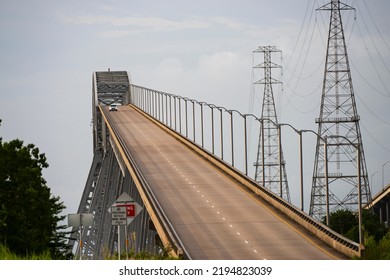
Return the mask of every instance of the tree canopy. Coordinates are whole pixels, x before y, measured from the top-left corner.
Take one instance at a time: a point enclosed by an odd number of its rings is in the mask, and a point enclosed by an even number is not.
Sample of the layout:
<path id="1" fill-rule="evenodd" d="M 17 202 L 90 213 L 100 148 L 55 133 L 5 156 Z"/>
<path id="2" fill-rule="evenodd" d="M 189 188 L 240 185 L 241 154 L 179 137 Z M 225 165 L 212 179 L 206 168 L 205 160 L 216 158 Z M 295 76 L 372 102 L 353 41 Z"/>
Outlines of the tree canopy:
<path id="1" fill-rule="evenodd" d="M 2 138 L 0 138 L 0 244 L 6 245 L 11 251 L 21 256 L 25 256 L 31 254 L 40 254 L 49 251 L 52 257 L 56 259 L 64 257 L 65 249 L 65 234 L 62 230 L 66 227 L 57 225 L 66 217 L 59 215 L 65 207 L 58 197 L 53 196 L 42 174 L 43 169 L 49 167 L 45 154 L 41 153 L 37 147 L 33 144 L 24 145 L 23 141 L 18 139 L 7 142 L 3 142 Z"/>
<path id="2" fill-rule="evenodd" d="M 341 209 L 331 213 L 330 218 L 330 228 L 352 240 L 358 242 L 359 238 L 358 219 L 357 213 L 351 211 L 346 209 Z M 372 212 L 368 210 L 364 210 L 362 214 L 362 223 L 363 231 L 364 235 L 368 236 L 372 236 L 378 242 L 387 232 L 386 228 L 379 222 L 379 218 Z M 323 221 L 325 224 L 325 217 Z"/>
<path id="3" fill-rule="evenodd" d="M 362 230 L 364 237 L 364 243 L 365 249 L 362 258 L 367 259 L 386 260 L 390 259 L 390 232 L 384 225 L 379 222 L 379 218 L 370 210 L 364 210 L 362 214 Z M 358 243 L 359 237 L 358 218 L 358 214 L 349 210 L 341 209 L 330 214 L 330 228 L 350 239 Z M 325 224 L 325 217 L 323 221 Z"/>

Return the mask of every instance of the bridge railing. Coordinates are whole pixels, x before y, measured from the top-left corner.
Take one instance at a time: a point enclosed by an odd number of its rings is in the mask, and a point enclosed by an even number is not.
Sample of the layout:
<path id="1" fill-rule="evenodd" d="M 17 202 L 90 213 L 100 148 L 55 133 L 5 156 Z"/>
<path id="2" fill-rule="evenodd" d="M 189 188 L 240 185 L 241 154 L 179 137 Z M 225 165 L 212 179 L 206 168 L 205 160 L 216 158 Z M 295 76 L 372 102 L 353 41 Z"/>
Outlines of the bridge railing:
<path id="1" fill-rule="evenodd" d="M 180 239 L 154 194 L 147 181 L 144 177 L 132 155 L 117 130 L 112 124 L 110 118 L 104 117 L 113 140 L 120 156 L 116 157 L 121 159 L 127 167 L 138 190 L 143 198 L 143 202 L 149 213 L 151 220 L 156 219 L 158 225 L 157 230 L 163 241 L 167 241 L 165 245 L 171 245 L 166 249 L 172 250 L 177 257 L 182 257 L 186 259 L 190 259 L 190 256 L 182 244 Z M 99 110 L 103 110 L 100 106 Z M 127 160 L 123 160 L 124 156 Z"/>
<path id="2" fill-rule="evenodd" d="M 248 135 L 250 132 L 246 123 L 250 116 L 242 114 L 236 110 L 229 110 L 223 107 L 189 98 L 160 91 L 150 89 L 140 86 L 130 85 L 131 97 L 131 103 L 149 115 L 170 128 L 188 139 L 198 144 L 202 147 L 229 164 L 243 171 L 246 175 L 250 175 L 250 158 L 248 157 L 249 145 Z"/>
<path id="3" fill-rule="evenodd" d="M 233 177 L 248 187 L 286 215 L 316 235 L 326 243 L 349 256 L 360 256 L 361 250 L 359 244 L 350 240 L 335 232 L 293 205 L 283 198 L 256 183 L 251 175 L 250 158 L 249 154 L 255 154 L 250 145 L 250 130 L 248 130 L 248 122 L 255 121 L 255 125 L 260 129 L 264 121 L 273 121 L 258 118 L 252 114 L 243 114 L 236 110 L 230 110 L 223 107 L 168 93 L 131 84 L 130 89 L 130 102 L 158 122 L 181 135 L 185 140 L 206 151 L 212 155 L 212 161 L 218 165 L 223 164 L 225 169 L 229 169 L 228 173 Z"/>

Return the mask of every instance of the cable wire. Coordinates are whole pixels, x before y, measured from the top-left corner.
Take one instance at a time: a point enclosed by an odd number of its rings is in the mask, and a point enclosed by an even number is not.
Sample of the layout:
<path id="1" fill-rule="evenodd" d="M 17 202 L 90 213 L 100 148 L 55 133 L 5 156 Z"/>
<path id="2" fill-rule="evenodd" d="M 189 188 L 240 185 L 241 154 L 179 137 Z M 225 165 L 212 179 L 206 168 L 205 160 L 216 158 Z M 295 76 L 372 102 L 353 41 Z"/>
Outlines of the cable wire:
<path id="1" fill-rule="evenodd" d="M 364 76 L 359 70 L 358 67 L 356 67 L 354 63 L 350 61 L 350 63 L 354 70 L 365 83 L 373 90 L 382 96 L 388 98 L 390 98 L 390 95 L 384 93 L 373 86 Z"/>
<path id="2" fill-rule="evenodd" d="M 384 43 L 385 45 L 388 49 L 390 52 L 390 46 L 385 39 L 379 29 L 371 13 L 366 1 L 363 1 L 364 4 L 368 13 L 368 14 L 372 21 L 374 25 L 377 32 Z"/>
<path id="3" fill-rule="evenodd" d="M 390 151 L 390 149 L 381 143 L 377 140 L 377 137 L 373 136 L 367 128 L 360 122 L 360 124 L 367 133 L 372 139 L 376 143 L 384 149 L 388 151 L 389 153 Z"/>
<path id="4" fill-rule="evenodd" d="M 363 99 L 360 98 L 358 94 L 357 96 L 355 93 L 355 95 L 368 111 L 378 120 L 389 126 L 390 126 L 390 122 L 387 121 L 381 118 L 375 113 L 371 110 L 363 100 Z"/>
<path id="5" fill-rule="evenodd" d="M 359 25 L 357 25 L 357 28 L 359 32 L 360 36 L 365 47 L 365 49 L 371 62 L 378 77 L 383 86 L 388 94 L 390 94 L 390 92 L 386 85 L 385 84 L 381 75 L 380 74 L 378 69 L 369 51 L 369 49 L 362 33 L 360 27 L 359 29 Z"/>
<path id="6" fill-rule="evenodd" d="M 375 49 L 376 53 L 378 56 L 380 60 L 389 74 L 390 74 L 390 70 L 388 66 L 386 64 L 379 50 L 378 49 L 377 45 L 372 37 L 372 35 L 364 18 L 364 16 L 362 16 L 362 20 L 365 28 L 367 31 L 368 36 L 372 44 Z M 363 39 L 364 41 L 364 38 Z"/>

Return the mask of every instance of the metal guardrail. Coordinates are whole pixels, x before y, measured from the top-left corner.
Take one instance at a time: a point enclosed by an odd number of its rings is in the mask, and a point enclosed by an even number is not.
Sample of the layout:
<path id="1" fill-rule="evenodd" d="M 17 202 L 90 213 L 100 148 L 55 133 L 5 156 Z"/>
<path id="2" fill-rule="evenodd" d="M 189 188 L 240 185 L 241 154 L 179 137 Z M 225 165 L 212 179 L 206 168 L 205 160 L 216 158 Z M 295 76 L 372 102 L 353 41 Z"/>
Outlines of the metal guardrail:
<path id="1" fill-rule="evenodd" d="M 158 219 L 158 223 L 162 226 L 158 228 L 163 229 L 165 235 L 169 241 L 169 244 L 164 244 L 172 247 L 167 249 L 173 250 L 177 256 L 186 259 L 191 259 L 191 257 L 185 248 L 183 244 L 160 204 L 159 203 L 150 186 L 140 170 L 133 157 L 131 153 L 116 129 L 112 124 L 109 118 L 105 117 L 107 123 L 111 132 L 112 136 L 115 137 L 120 147 L 116 147 L 121 149 L 126 157 L 126 158 L 131 166 L 130 168 L 134 171 L 135 178 L 140 182 L 142 189 L 147 197 L 147 201 L 144 204 L 148 203 L 151 207 L 153 213 L 148 213 L 152 216 L 156 217 Z M 104 117 L 105 116 L 101 108 L 100 109 Z"/>

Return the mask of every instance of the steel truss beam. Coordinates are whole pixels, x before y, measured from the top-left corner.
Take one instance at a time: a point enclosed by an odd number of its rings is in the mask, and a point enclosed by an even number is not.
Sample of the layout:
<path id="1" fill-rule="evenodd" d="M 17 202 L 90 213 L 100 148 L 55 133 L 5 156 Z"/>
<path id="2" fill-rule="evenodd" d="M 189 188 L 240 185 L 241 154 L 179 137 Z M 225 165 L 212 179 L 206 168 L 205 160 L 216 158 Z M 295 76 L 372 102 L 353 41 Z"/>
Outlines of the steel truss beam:
<path id="1" fill-rule="evenodd" d="M 78 228 L 74 227 L 69 240 L 70 247 L 77 258 L 90 259 L 103 259 L 114 254 L 118 248 L 117 234 L 118 227 L 112 226 L 111 215 L 107 210 L 123 192 L 127 192 L 133 199 L 145 209 L 144 205 L 136 187 L 129 173 L 124 166 L 123 161 L 115 145 L 112 140 L 98 106 L 106 106 L 113 103 L 121 105 L 129 104 L 130 98 L 130 85 L 127 72 L 121 71 L 93 72 L 93 131 L 94 155 L 90 170 L 79 206 L 78 213 L 92 213 L 94 217 L 92 226 Z M 156 231 L 151 224 L 149 215 L 147 211 L 142 211 L 127 228 L 128 236 L 122 240 L 119 246 L 124 247 L 126 239 L 130 240 L 129 244 L 134 252 L 145 250 L 153 253 L 156 249 Z M 120 233 L 123 237 L 125 231 L 123 226 Z"/>

